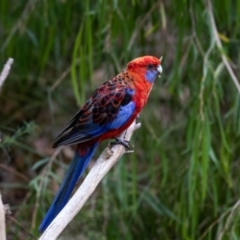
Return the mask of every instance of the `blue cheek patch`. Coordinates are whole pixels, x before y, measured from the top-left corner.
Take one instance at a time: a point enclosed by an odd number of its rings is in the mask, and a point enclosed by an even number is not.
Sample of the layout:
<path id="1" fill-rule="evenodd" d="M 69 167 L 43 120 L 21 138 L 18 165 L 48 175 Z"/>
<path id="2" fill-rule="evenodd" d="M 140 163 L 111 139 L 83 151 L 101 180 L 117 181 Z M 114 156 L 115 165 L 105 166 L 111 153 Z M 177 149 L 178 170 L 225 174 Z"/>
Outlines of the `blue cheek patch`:
<path id="1" fill-rule="evenodd" d="M 146 78 L 148 82 L 153 83 L 156 78 L 157 78 L 158 72 L 157 70 L 152 70 L 154 71 L 150 70 L 147 70 L 147 71 L 145 75 L 145 79 Z"/>

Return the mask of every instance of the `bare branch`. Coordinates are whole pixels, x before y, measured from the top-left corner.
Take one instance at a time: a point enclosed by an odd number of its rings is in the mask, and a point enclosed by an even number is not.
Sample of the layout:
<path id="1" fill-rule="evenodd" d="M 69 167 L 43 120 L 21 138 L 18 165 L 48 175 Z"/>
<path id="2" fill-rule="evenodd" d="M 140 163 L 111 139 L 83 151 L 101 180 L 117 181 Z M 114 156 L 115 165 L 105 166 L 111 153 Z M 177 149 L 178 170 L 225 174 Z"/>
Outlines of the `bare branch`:
<path id="1" fill-rule="evenodd" d="M 6 240 L 6 234 L 5 219 L 5 210 L 4 206 L 2 202 L 1 193 L 0 194 L 0 239 L 2 240 Z"/>
<path id="2" fill-rule="evenodd" d="M 8 75 L 11 68 L 11 66 L 14 60 L 12 59 L 14 58 L 9 58 L 6 64 L 5 64 L 3 69 L 0 75 L 0 90 L 2 86 Z"/>
<path id="3" fill-rule="evenodd" d="M 6 210 L 4 205 L 3 204 L 1 196 L 1 192 L 0 194 L 0 239 L 2 240 L 6 240 L 6 233 L 5 218 L 5 214 Z M 12 62 L 13 64 L 13 59 L 11 58 L 9 58 L 7 62 L 4 66 L 2 72 L 0 74 L 0 91 L 4 82 L 8 75 L 11 68 Z M 0 133 L 0 143 L 1 141 L 1 131 Z"/>
<path id="4" fill-rule="evenodd" d="M 125 148 L 120 145 L 116 145 L 110 149 L 107 147 L 100 156 L 94 165 L 82 184 L 60 213 L 57 216 L 50 225 L 45 231 L 42 235 L 39 240 L 47 240 L 51 239 L 52 240 L 56 239 L 68 224 L 81 209 L 85 203 L 94 191 L 98 184 L 111 168 L 112 168 L 125 152 Z M 140 127 L 140 123 L 136 125 L 135 120 L 130 127 L 123 133 L 122 133 L 121 137 L 123 137 L 128 141 L 129 141 L 134 131 Z"/>

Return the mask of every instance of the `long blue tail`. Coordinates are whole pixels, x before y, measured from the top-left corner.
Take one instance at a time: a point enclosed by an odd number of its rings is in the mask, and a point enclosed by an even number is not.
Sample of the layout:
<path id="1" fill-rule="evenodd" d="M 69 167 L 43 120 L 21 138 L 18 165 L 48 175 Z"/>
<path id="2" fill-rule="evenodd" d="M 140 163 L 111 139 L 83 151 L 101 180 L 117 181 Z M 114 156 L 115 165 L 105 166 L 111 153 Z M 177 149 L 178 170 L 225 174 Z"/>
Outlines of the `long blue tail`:
<path id="1" fill-rule="evenodd" d="M 98 145 L 98 143 L 94 144 L 88 148 L 84 148 L 82 152 L 80 153 L 81 150 L 77 149 L 77 150 L 73 159 L 64 178 L 63 182 L 58 191 L 49 210 L 48 211 L 39 228 L 39 231 L 42 232 L 48 227 L 53 220 L 63 208 L 65 206 L 68 201 L 76 183 L 81 175 L 83 173 L 92 157 Z"/>

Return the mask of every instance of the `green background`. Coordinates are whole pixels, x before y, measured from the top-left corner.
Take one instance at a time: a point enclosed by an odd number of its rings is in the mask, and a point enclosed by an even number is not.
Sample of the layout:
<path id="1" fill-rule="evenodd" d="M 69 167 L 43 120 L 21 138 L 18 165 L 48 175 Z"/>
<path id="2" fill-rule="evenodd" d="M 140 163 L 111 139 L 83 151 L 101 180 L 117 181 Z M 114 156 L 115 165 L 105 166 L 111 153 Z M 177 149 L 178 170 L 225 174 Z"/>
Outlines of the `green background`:
<path id="1" fill-rule="evenodd" d="M 11 217 L 7 217 L 7 231 L 8 239 L 31 239 L 31 235 L 38 237 L 38 226 L 45 214 L 57 190 L 74 152 L 74 147 L 67 147 L 56 152 L 51 147 L 53 139 L 90 95 L 96 87 L 122 70 L 130 60 L 143 55 L 163 56 L 163 73 L 161 78 L 156 81 L 147 105 L 141 114 L 142 127 L 135 133 L 131 141 L 134 146 L 135 153 L 125 155 L 107 175 L 82 210 L 63 232 L 62 239 L 174 239 L 178 240 L 211 239 L 240 239 L 240 219 L 239 215 L 240 195 L 240 140 L 240 102 L 239 93 L 234 82 L 234 76 L 228 73 L 227 67 L 231 68 L 236 78 L 240 79 L 240 1 L 198 0 L 126 1 L 34 0 L 24 1 L 2 0 L 0 4 L 0 63 L 1 69 L 9 57 L 14 58 L 14 64 L 8 77 L 0 91 L 0 129 L 3 139 L 0 144 L 0 187 L 4 203 L 9 203 L 13 213 Z M 94 157 L 94 161 L 107 143 L 103 142 Z"/>

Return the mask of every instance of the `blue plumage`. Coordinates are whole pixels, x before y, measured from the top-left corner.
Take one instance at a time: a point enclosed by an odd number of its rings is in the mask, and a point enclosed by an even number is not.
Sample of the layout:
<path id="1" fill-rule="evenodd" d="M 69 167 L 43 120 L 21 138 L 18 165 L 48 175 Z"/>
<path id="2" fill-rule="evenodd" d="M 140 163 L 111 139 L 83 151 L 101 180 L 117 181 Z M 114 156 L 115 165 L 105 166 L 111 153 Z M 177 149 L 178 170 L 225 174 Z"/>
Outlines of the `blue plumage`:
<path id="1" fill-rule="evenodd" d="M 117 138 L 120 133 L 127 129 L 139 113 L 146 103 L 154 81 L 158 75 L 162 73 L 161 60 L 151 56 L 145 56 L 133 60 L 128 64 L 126 69 L 116 76 L 102 84 L 92 95 L 89 99 L 76 114 L 54 141 L 53 147 L 55 147 L 72 144 L 77 144 L 77 150 L 68 170 L 61 186 L 50 208 L 39 229 L 42 233 L 46 229 L 53 220 L 66 204 L 76 183 L 91 159 L 98 144 L 105 139 L 113 138 Z M 122 145 L 125 141 L 119 141 Z"/>
<path id="2" fill-rule="evenodd" d="M 156 69 L 150 70 L 151 69 L 147 70 L 146 75 L 145 73 L 145 77 L 147 80 L 148 81 L 151 83 L 153 83 L 157 77 L 159 73 Z"/>
<path id="3" fill-rule="evenodd" d="M 68 201 L 76 183 L 81 175 L 83 173 L 92 157 L 98 145 L 98 143 L 96 143 L 92 145 L 92 146 L 85 150 L 87 152 L 83 155 L 85 156 L 80 156 L 78 151 L 76 151 L 75 155 L 72 161 L 66 174 L 62 184 L 55 197 L 51 206 L 46 215 L 39 228 L 39 232 L 43 232 L 58 214 L 66 204 Z"/>
<path id="4" fill-rule="evenodd" d="M 79 143 L 89 141 L 98 137 L 104 134 L 110 130 L 118 129 L 119 128 L 125 124 L 130 118 L 134 112 L 135 110 L 135 102 L 131 101 L 132 95 L 134 91 L 130 90 L 128 90 L 125 94 L 126 97 L 122 100 L 123 105 L 120 105 L 116 113 L 112 119 L 107 119 L 109 120 L 104 123 L 106 124 L 100 124 L 97 122 L 92 122 L 92 119 L 94 115 L 92 112 L 94 112 L 94 108 L 90 109 L 92 111 L 91 112 L 88 116 L 87 122 L 86 119 L 84 123 L 85 124 L 74 126 L 71 130 L 67 131 L 64 130 L 60 136 L 59 135 L 60 138 L 56 140 L 55 144 L 59 145 L 59 140 L 61 145 L 67 145 Z M 81 115 L 77 117 L 81 117 Z"/>
<path id="5" fill-rule="evenodd" d="M 43 232 L 67 203 L 69 199 L 75 185 L 81 175 L 86 168 L 94 153 L 98 143 L 96 143 L 88 148 L 87 152 L 82 157 L 77 150 L 71 163 L 61 186 L 53 201 L 53 202 L 44 219 L 39 228 L 39 232 Z M 88 140 L 101 135 L 112 129 L 117 129 L 124 125 L 128 121 L 132 115 L 135 109 L 135 104 L 132 100 L 125 105 L 120 107 L 118 112 L 114 119 L 105 125 L 100 126 L 100 125 L 96 123 L 89 127 L 87 132 L 83 133 L 74 128 L 63 136 L 61 140 L 64 145 L 79 142 L 82 140 Z"/>
<path id="6" fill-rule="evenodd" d="M 105 128 L 110 129 L 117 129 L 119 128 L 128 121 L 134 112 L 135 108 L 135 103 L 132 101 L 130 101 L 127 105 L 123 106 L 121 106 L 118 113 L 114 119 L 110 123 L 105 126 Z"/>
<path id="7" fill-rule="evenodd" d="M 134 113 L 136 108 L 136 103 L 131 99 L 135 93 L 135 90 L 127 87 L 124 83 L 120 84 L 114 78 L 112 84 L 110 81 L 103 85 L 100 89 L 96 90 L 92 96 L 82 108 L 77 113 L 55 140 L 53 147 L 57 147 L 63 145 L 78 144 L 77 150 L 59 190 L 54 199 L 52 204 L 38 230 L 42 232 L 46 229 L 66 204 L 69 199 L 75 185 L 81 175 L 87 166 L 94 153 L 99 141 L 98 139 L 105 134 L 113 130 L 118 130 L 127 123 Z"/>

